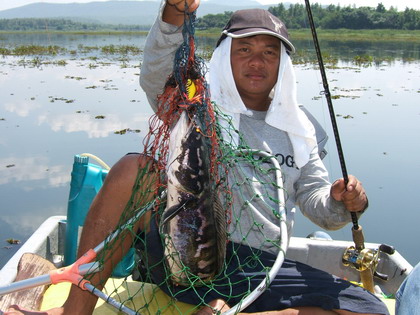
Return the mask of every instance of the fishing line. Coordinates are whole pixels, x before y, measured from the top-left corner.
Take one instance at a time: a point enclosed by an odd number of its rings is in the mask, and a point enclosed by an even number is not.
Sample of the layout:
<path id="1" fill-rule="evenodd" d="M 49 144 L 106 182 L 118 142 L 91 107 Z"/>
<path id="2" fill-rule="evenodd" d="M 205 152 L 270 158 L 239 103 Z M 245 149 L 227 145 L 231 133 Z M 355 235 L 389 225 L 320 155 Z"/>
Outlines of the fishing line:
<path id="1" fill-rule="evenodd" d="M 344 157 L 343 151 L 339 134 L 333 106 L 327 78 L 320 48 L 312 14 L 309 2 L 309 0 L 305 0 L 305 4 L 314 43 L 315 49 L 317 56 L 324 89 L 323 93 L 326 98 L 329 110 L 331 122 L 337 148 L 338 155 L 345 184 L 347 187 L 348 181 L 348 175 Z M 351 216 L 354 230 L 358 230 L 359 228 L 357 215 L 355 212 L 351 212 Z"/>

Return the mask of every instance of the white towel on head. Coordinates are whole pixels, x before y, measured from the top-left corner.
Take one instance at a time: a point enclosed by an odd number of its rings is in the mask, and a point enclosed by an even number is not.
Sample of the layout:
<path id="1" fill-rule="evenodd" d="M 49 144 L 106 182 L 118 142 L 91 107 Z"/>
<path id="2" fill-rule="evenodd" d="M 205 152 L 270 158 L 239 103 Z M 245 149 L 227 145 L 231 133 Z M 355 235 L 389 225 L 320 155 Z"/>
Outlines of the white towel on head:
<path id="1" fill-rule="evenodd" d="M 290 58 L 283 44 L 281 44 L 281 58 L 280 62 L 277 82 L 273 89 L 273 98 L 267 113 L 265 120 L 268 124 L 280 130 L 287 132 L 291 141 L 294 152 L 294 159 L 297 166 L 302 167 L 308 162 L 310 154 L 316 145 L 315 128 L 298 105 L 296 95 L 296 81 L 293 66 Z M 240 114 L 252 116 L 252 111 L 248 110 L 242 100 L 236 88 L 232 72 L 230 60 L 230 53 L 232 38 L 226 37 L 215 50 L 210 61 L 210 76 L 208 81 L 210 85 L 211 98 L 222 110 L 226 114 L 232 116 L 235 129 L 239 130 Z M 237 143 L 237 139 L 232 139 Z"/>

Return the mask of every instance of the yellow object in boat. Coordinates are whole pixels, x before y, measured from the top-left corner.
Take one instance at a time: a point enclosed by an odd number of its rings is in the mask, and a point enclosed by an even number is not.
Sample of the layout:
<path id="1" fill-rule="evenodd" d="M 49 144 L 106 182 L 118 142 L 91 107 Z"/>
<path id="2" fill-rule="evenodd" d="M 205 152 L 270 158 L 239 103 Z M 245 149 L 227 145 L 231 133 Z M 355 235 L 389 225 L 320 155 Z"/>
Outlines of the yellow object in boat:
<path id="1" fill-rule="evenodd" d="M 127 280 L 121 279 L 110 278 L 104 287 L 103 292 L 112 297 L 118 301 L 127 301 L 123 304 L 132 309 L 138 309 L 139 313 L 150 314 L 160 314 L 164 315 L 183 314 L 192 314 L 198 311 L 198 307 L 193 305 L 177 301 L 167 295 L 154 284 L 133 281 L 129 276 Z M 71 283 L 67 282 L 50 285 L 44 294 L 43 300 L 41 304 L 40 310 L 43 311 L 56 307 L 60 307 L 66 300 L 70 291 Z M 93 315 L 109 315 L 122 314 L 112 306 L 100 299 L 98 299 Z M 144 305 L 144 309 L 140 308 Z"/>

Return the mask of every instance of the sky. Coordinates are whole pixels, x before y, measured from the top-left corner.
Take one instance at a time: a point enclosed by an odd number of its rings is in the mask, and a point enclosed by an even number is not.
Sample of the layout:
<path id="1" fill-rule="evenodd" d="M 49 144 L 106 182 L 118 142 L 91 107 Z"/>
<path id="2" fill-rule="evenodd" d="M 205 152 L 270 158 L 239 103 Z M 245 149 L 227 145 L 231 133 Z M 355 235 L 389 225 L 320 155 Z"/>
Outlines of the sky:
<path id="1" fill-rule="evenodd" d="M 311 0 L 310 3 L 314 3 L 317 2 L 323 4 L 331 4 L 345 6 L 350 5 L 363 6 L 367 6 L 376 7 L 380 1 L 388 10 L 392 6 L 397 9 L 401 11 L 407 7 L 415 9 L 420 11 L 420 1 L 416 0 L 350 0 Z M 79 3 L 92 2 L 93 0 L 4 0 L 0 0 L 0 10 L 3 10 L 17 7 L 37 2 L 62 3 Z M 279 3 L 279 0 L 256 0 L 263 4 L 270 4 L 275 5 Z M 299 3 L 304 4 L 304 0 L 286 0 L 285 2 Z M 93 1 L 109 1 L 107 0 L 95 0 Z"/>

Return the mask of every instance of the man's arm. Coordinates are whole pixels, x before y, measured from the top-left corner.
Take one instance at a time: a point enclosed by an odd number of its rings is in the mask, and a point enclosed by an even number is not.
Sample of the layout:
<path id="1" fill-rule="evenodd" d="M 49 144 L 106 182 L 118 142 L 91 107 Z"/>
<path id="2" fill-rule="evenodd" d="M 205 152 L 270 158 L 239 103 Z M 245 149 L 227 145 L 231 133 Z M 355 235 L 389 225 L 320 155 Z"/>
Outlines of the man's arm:
<path id="1" fill-rule="evenodd" d="M 150 104 L 155 112 L 157 109 L 157 96 L 162 93 L 166 80 L 173 69 L 174 56 L 176 51 L 179 47 L 183 40 L 182 33 L 182 25 L 184 21 L 184 17 L 185 1 L 173 0 L 168 0 L 168 2 L 162 1 L 158 16 L 148 35 L 145 45 L 142 65 L 140 75 L 140 84 L 147 96 Z M 199 6 L 199 0 L 188 0 L 188 7 L 191 12 Z"/>
<path id="2" fill-rule="evenodd" d="M 344 201 L 338 201 L 331 196 L 331 184 L 328 178 L 328 173 L 323 163 L 316 152 L 314 151 L 309 161 L 301 170 L 302 172 L 301 177 L 296 185 L 296 200 L 303 214 L 307 217 L 314 223 L 323 228 L 329 230 L 336 230 L 341 228 L 351 221 L 351 216 L 349 211 L 356 211 L 364 210 L 365 204 L 363 200 L 367 201 L 363 188 L 359 191 L 360 196 L 354 197 L 359 200 L 360 209 L 353 208 L 345 205 Z M 361 185 L 359 181 L 352 176 L 350 177 L 354 179 Z M 337 181 L 336 186 L 342 181 Z M 340 186 L 335 188 L 340 191 Z"/>

